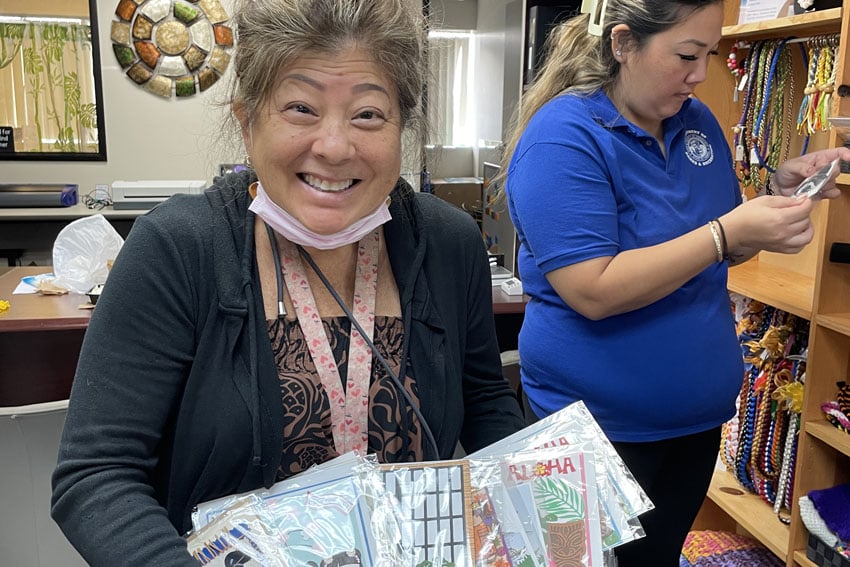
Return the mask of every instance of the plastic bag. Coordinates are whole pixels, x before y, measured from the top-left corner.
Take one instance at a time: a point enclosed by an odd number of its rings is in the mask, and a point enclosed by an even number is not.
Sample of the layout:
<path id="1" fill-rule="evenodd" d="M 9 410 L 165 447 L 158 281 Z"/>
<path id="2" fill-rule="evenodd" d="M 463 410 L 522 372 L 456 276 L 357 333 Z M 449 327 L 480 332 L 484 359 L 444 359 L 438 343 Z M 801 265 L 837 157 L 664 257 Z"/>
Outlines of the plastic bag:
<path id="1" fill-rule="evenodd" d="M 53 261 L 54 284 L 77 293 L 85 293 L 96 285 L 105 283 L 108 275 L 108 263 L 115 259 L 123 244 L 123 239 L 102 214 L 76 219 L 61 230 L 54 243 L 52 255 Z"/>

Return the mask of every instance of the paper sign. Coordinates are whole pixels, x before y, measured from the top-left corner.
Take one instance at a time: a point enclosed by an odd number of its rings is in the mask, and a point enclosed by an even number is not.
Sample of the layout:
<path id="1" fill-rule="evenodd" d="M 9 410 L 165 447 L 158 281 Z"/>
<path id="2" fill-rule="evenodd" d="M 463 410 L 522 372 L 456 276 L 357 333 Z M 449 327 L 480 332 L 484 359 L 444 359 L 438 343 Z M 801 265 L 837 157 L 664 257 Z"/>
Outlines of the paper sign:
<path id="1" fill-rule="evenodd" d="M 14 135 L 13 128 L 9 126 L 0 126 L 0 153 L 14 153 L 15 151 Z"/>
<path id="2" fill-rule="evenodd" d="M 773 19 L 783 17 L 789 16 L 794 14 L 794 0 L 741 0 L 740 5 L 738 23 L 742 24 Z"/>

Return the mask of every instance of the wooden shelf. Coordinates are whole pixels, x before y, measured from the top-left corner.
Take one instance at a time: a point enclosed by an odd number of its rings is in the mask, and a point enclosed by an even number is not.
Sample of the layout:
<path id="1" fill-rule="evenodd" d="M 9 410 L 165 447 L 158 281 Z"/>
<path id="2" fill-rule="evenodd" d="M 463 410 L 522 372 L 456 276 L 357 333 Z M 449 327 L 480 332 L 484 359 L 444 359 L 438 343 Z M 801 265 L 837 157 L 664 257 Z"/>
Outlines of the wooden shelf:
<path id="1" fill-rule="evenodd" d="M 729 291 L 735 292 L 811 321 L 814 289 L 814 278 L 754 259 L 729 269 L 728 287 Z"/>
<path id="2" fill-rule="evenodd" d="M 825 420 L 810 421 L 805 424 L 805 431 L 810 435 L 822 441 L 831 447 L 849 457 L 850 457 L 850 434 L 845 433 L 824 419 Z"/>
<path id="3" fill-rule="evenodd" d="M 829 33 L 838 33 L 840 29 L 842 8 L 833 8 L 788 17 L 736 25 L 722 27 L 722 37 L 727 38 L 745 38 L 749 40 L 755 40 L 767 37 L 793 36 L 798 37 L 810 35 Z"/>
<path id="4" fill-rule="evenodd" d="M 793 554 L 794 559 L 797 564 L 803 567 L 818 567 L 816 563 L 807 558 L 805 551 L 795 551 Z"/>
<path id="5" fill-rule="evenodd" d="M 756 495 L 749 492 L 740 485 L 735 477 L 729 471 L 715 470 L 707 496 L 739 525 L 785 562 L 789 538 L 789 527 L 779 521 L 771 506 Z"/>
<path id="6" fill-rule="evenodd" d="M 850 313 L 837 313 L 835 314 L 819 314 L 816 321 L 818 325 L 846 336 L 850 337 Z"/>

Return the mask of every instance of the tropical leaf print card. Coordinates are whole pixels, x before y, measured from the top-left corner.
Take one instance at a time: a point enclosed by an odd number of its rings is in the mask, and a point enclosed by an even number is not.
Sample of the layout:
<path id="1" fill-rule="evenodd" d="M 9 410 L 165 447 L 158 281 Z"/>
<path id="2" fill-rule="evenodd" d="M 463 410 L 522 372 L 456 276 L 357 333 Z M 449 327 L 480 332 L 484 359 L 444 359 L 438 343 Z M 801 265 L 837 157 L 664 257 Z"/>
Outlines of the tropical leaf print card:
<path id="1" fill-rule="evenodd" d="M 627 518 L 634 518 L 654 507 L 646 494 L 637 482 L 583 402 L 577 401 L 521 430 L 470 455 L 471 459 L 505 455 L 556 446 L 565 446 L 583 443 L 593 443 L 596 461 L 604 467 L 606 472 L 604 477 L 597 477 L 597 483 L 606 482 L 615 496 L 609 497 L 619 504 Z"/>
<path id="2" fill-rule="evenodd" d="M 546 548 L 549 564 L 553 567 L 601 567 L 603 547 L 600 528 L 597 492 L 592 454 L 580 450 L 567 452 L 561 448 L 555 451 L 541 451 L 517 454 L 506 457 L 504 470 L 507 483 L 514 488 L 514 496 L 533 504 Z"/>
<path id="3" fill-rule="evenodd" d="M 643 536 L 643 530 L 635 517 L 654 507 L 646 495 L 582 402 L 577 402 L 469 456 L 473 459 L 558 447 L 582 446 L 584 451 L 593 451 L 598 499 L 601 507 L 600 516 L 604 550 L 610 549 Z"/>

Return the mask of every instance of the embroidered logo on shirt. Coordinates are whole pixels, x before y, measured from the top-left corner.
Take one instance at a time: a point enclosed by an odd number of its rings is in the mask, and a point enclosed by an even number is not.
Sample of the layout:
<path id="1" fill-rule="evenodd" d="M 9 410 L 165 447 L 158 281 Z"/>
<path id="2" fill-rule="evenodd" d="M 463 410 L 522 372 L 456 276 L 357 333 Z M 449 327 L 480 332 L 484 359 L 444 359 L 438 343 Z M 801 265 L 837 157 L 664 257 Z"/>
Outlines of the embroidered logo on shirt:
<path id="1" fill-rule="evenodd" d="M 706 136 L 702 132 L 695 130 L 688 130 L 685 134 L 685 153 L 688 159 L 695 165 L 701 167 L 709 165 L 713 160 L 713 149 Z"/>

